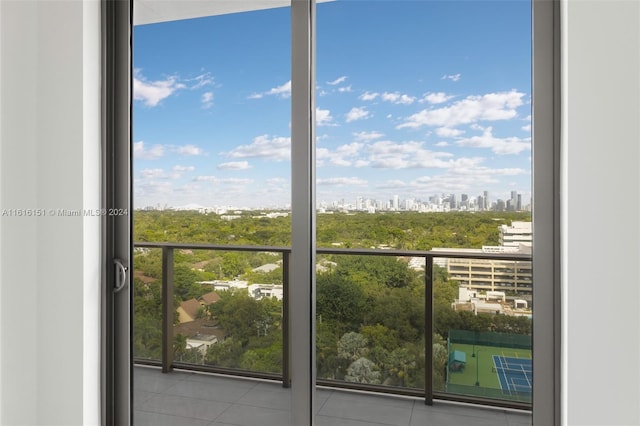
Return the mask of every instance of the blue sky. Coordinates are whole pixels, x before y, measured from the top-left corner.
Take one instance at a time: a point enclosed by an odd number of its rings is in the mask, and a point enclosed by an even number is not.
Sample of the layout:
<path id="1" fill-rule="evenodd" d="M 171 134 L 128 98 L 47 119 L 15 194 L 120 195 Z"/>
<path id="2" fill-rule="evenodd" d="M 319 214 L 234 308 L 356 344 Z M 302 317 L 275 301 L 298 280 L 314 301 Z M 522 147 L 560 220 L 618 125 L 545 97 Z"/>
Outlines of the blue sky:
<path id="1" fill-rule="evenodd" d="M 384 201 L 394 197 L 426 200 L 433 195 L 447 193 L 477 195 L 488 189 L 491 199 L 508 198 L 510 191 L 518 191 L 528 203 L 531 191 L 531 72 L 530 3 L 526 1 L 348 1 L 317 4 L 317 200 L 330 202 L 341 199 L 354 203 L 357 196 Z M 184 205 L 251 207 L 282 206 L 290 204 L 290 16 L 288 8 L 282 8 L 139 26 L 134 29 L 134 206 Z"/>

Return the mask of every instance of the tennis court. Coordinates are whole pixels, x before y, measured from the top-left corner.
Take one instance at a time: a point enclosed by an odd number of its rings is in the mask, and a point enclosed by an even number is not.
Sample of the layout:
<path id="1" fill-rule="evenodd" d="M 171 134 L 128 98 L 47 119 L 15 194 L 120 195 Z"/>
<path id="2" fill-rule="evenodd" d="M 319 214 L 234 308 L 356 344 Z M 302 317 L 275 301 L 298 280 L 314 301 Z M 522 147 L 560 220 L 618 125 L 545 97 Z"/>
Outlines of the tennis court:
<path id="1" fill-rule="evenodd" d="M 493 355 L 494 370 L 497 374 L 501 388 L 507 394 L 532 393 L 532 360 L 528 358 L 520 358 L 497 355 Z"/>

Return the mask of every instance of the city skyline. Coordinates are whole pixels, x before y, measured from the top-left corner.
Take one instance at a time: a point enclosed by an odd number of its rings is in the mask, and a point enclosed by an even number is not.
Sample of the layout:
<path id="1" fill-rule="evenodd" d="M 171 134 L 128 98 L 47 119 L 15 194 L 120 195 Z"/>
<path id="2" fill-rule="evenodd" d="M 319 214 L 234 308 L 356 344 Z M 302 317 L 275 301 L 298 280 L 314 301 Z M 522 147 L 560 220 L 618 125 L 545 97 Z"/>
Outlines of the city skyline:
<path id="1" fill-rule="evenodd" d="M 464 193 L 458 194 L 435 194 L 426 198 L 414 197 L 401 197 L 395 193 L 391 199 L 369 198 L 358 196 L 352 200 L 343 198 L 317 202 L 316 209 L 321 212 L 330 211 L 362 211 L 372 213 L 380 211 L 400 211 L 433 212 L 464 211 L 476 212 L 481 211 L 531 211 L 531 199 L 524 201 L 521 194 L 511 190 L 511 199 L 492 198 L 488 190 L 476 196 Z M 290 205 L 244 207 L 236 205 L 204 205 L 195 203 L 179 206 L 158 203 L 154 205 L 139 206 L 136 208 L 146 210 L 189 210 L 205 212 L 217 212 L 222 214 L 231 211 L 251 210 L 256 211 L 263 210 L 290 211 Z"/>
<path id="2" fill-rule="evenodd" d="M 465 2 L 368 2 L 365 11 L 358 1 L 337 1 L 318 5 L 317 44 L 317 204 L 342 199 L 355 201 L 357 197 L 385 200 L 402 193 L 404 198 L 426 199 L 436 194 L 478 194 L 488 190 L 494 199 L 509 199 L 512 190 L 522 194 L 523 201 L 531 198 L 530 12 L 527 2 L 501 2 L 476 4 Z M 229 205 L 248 208 L 286 206 L 290 204 L 290 68 L 289 9 L 282 8 L 134 27 L 134 207 L 150 206 Z"/>

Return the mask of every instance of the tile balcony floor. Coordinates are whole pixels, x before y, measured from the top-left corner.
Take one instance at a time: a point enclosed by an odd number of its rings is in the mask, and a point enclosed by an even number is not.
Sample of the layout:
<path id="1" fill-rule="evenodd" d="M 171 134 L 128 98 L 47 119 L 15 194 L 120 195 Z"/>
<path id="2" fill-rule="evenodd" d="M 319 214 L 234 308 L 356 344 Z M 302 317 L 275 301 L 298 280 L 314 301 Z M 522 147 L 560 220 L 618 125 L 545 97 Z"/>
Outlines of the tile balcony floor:
<path id="1" fill-rule="evenodd" d="M 279 383 L 228 377 L 181 371 L 164 374 L 157 368 L 136 366 L 134 370 L 134 426 L 290 426 L 290 389 L 283 388 Z M 426 406 L 421 399 L 378 394 L 359 393 L 339 390 L 319 388 L 316 393 L 317 405 L 316 426 L 327 426 L 520 426 L 531 425 L 531 413 L 435 401 L 433 406 Z"/>

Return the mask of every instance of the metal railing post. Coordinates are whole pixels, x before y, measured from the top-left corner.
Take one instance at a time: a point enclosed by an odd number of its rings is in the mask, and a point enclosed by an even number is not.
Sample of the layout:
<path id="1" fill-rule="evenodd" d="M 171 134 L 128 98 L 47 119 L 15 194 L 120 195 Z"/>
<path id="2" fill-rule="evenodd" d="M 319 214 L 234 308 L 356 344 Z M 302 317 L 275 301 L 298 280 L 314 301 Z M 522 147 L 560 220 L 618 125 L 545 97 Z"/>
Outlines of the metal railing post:
<path id="1" fill-rule="evenodd" d="M 290 252 L 283 252 L 283 294 L 282 317 L 282 355 L 283 359 L 282 370 L 282 386 L 288 389 L 291 385 L 290 354 L 290 321 L 289 298 L 289 276 Z"/>
<path id="2" fill-rule="evenodd" d="M 174 351 L 173 346 L 174 298 L 174 248 L 165 246 L 162 249 L 162 308 L 163 312 L 162 319 L 162 373 L 170 372 L 172 368 Z"/>
<path id="3" fill-rule="evenodd" d="M 433 255 L 430 254 L 424 257 L 426 261 L 425 270 L 425 405 L 433 405 Z"/>

